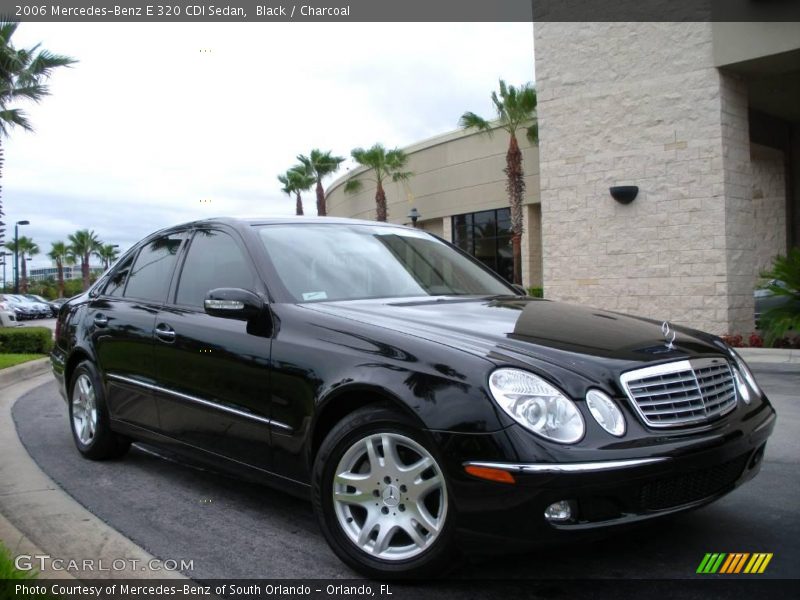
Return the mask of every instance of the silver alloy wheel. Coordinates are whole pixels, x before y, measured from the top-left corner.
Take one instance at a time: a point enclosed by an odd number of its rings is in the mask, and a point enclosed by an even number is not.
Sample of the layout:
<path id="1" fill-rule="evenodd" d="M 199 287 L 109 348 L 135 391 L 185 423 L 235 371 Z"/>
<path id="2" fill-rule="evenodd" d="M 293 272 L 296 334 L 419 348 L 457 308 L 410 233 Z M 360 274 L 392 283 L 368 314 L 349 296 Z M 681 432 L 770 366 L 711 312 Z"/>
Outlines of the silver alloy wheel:
<path id="1" fill-rule="evenodd" d="M 365 437 L 351 446 L 340 460 L 335 472 L 332 492 L 335 512 L 339 525 L 353 543 L 364 552 L 376 558 L 394 561 L 410 559 L 423 552 L 433 544 L 443 529 L 447 512 L 447 490 L 442 470 L 428 451 L 413 439 L 396 433 L 377 433 Z"/>
<path id="2" fill-rule="evenodd" d="M 74 432 L 82 444 L 87 445 L 91 442 L 95 435 L 97 427 L 97 414 L 95 390 L 92 382 L 90 378 L 87 374 L 83 373 L 79 375 L 74 387 L 72 403 L 72 421 Z"/>

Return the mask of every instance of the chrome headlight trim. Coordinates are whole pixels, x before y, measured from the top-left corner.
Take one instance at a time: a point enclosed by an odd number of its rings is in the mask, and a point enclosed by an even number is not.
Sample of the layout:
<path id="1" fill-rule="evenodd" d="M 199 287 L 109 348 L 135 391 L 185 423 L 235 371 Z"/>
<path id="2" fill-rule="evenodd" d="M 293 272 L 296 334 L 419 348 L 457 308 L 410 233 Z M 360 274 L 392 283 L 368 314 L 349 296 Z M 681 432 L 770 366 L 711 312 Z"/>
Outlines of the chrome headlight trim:
<path id="1" fill-rule="evenodd" d="M 598 389 L 593 388 L 588 391 L 586 395 L 586 400 L 587 406 L 591 414 L 600 426 L 610 434 L 616 437 L 623 437 L 626 431 L 626 422 L 623 413 L 610 396 Z"/>
<path id="2" fill-rule="evenodd" d="M 542 378 L 528 371 L 515 368 L 498 368 L 489 375 L 490 394 L 499 407 L 509 416 L 529 431 L 550 441 L 563 444 L 573 444 L 581 440 L 585 434 L 585 423 L 582 415 L 575 403 L 560 390 Z"/>
<path id="3" fill-rule="evenodd" d="M 738 376 L 741 376 L 755 395 L 763 396 L 763 393 L 748 365 L 734 349 L 729 347 L 728 350 L 734 362 L 735 368 L 734 370 Z M 749 405 L 752 400 L 749 394 L 745 397 L 745 394 L 740 394 L 745 403 Z"/>

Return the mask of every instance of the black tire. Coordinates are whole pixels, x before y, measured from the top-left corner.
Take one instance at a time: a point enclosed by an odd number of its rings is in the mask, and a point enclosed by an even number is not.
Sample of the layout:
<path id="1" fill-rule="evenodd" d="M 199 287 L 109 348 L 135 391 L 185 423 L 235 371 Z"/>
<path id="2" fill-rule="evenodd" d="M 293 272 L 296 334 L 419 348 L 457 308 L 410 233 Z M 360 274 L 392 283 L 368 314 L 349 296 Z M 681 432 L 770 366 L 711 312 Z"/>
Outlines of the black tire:
<path id="1" fill-rule="evenodd" d="M 315 458 L 312 475 L 312 498 L 314 510 L 326 540 L 340 559 L 356 571 L 375 579 L 403 579 L 439 577 L 457 565 L 461 560 L 454 543 L 456 513 L 439 453 L 429 434 L 416 427 L 412 420 L 395 411 L 377 407 L 366 407 L 348 415 L 327 434 Z M 399 528 L 396 521 L 386 528 L 397 532 L 391 535 L 390 544 L 400 538 L 400 550 L 405 547 L 420 553 L 409 558 L 396 557 L 386 560 L 369 553 L 358 545 L 358 541 L 350 538 L 358 533 L 347 533 L 341 521 L 344 504 L 334 501 L 334 478 L 342 460 L 359 453 L 353 450 L 376 434 L 391 434 L 399 443 L 400 452 L 418 464 L 413 450 L 402 446 L 404 440 L 418 444 L 434 461 L 430 471 L 421 472 L 429 478 L 442 478 L 434 492 L 435 512 L 438 506 L 440 524 L 438 532 L 422 528 L 422 538 L 430 539 L 429 545 L 423 549 L 406 533 L 408 520 L 405 529 Z M 387 511 L 386 519 L 394 519 L 392 509 L 380 504 L 403 502 L 406 486 L 399 487 L 401 480 L 381 482 L 378 476 L 376 481 L 363 482 L 371 489 L 359 498 L 369 498 L 369 502 L 353 505 L 355 509 L 363 510 L 363 524 L 356 523 L 352 526 L 364 530 L 370 514 L 376 514 L 367 511 Z M 421 503 L 409 502 L 408 510 L 400 503 L 396 509 L 410 512 L 397 518 L 410 517 Z M 368 541 L 375 553 L 380 525 L 373 531 L 375 540 Z M 349 523 L 360 518 L 355 513 L 344 520 Z M 372 468 L 363 467 L 362 472 L 374 473 Z M 383 454 L 382 445 L 375 447 L 379 454 Z M 381 501 L 372 507 L 372 499 Z M 404 547 L 403 539 L 411 544 Z M 418 453 L 420 461 L 425 455 Z M 391 496 L 397 491 L 398 498 Z"/>
<path id="2" fill-rule="evenodd" d="M 93 460 L 108 460 L 122 457 L 129 449 L 131 441 L 111 430 L 104 389 L 100 376 L 94 364 L 89 361 L 83 361 L 76 368 L 71 378 L 68 406 L 70 429 L 77 449 L 84 457 Z M 95 425 L 84 431 L 82 427 L 84 423 L 80 413 L 85 403 L 84 398 L 89 397 L 85 392 L 85 384 L 90 384 L 93 395 L 94 416 L 88 420 Z"/>

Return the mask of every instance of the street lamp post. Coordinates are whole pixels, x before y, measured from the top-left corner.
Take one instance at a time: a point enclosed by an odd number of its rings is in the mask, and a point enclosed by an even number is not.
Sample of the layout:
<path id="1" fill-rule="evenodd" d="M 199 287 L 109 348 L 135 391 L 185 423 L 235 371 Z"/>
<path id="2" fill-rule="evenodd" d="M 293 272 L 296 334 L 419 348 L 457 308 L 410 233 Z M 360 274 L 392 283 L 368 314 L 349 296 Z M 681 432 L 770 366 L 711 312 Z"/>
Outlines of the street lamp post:
<path id="1" fill-rule="evenodd" d="M 25 273 L 25 277 L 23 278 L 22 285 L 24 289 L 23 293 L 29 293 L 29 287 L 30 273 L 28 269 L 28 262 L 34 258 L 31 256 L 27 256 L 27 257 L 23 255 L 22 259 L 23 261 L 23 272 Z"/>
<path id="2" fill-rule="evenodd" d="M 23 220 L 15 222 L 15 229 L 14 260 L 14 293 L 19 294 L 19 253 L 18 242 L 19 238 L 18 233 L 18 227 L 21 225 L 27 225 L 31 222 L 27 220 Z"/>
<path id="3" fill-rule="evenodd" d="M 3 274 L 3 285 L 2 289 L 4 293 L 7 285 L 6 272 L 7 257 L 13 256 L 11 252 L 2 252 L 0 256 L 2 258 Z"/>

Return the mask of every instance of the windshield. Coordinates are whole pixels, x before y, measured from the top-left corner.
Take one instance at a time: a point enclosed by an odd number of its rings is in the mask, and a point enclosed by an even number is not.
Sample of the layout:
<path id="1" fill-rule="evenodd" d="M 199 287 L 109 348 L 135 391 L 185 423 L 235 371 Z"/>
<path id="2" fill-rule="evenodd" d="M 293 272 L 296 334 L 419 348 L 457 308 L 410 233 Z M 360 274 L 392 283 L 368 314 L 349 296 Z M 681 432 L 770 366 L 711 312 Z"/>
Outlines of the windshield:
<path id="1" fill-rule="evenodd" d="M 260 227 L 260 237 L 283 285 L 297 302 L 451 295 L 507 295 L 517 293 L 497 276 L 439 240 L 423 232 L 404 228 L 355 224 L 278 224 Z"/>

